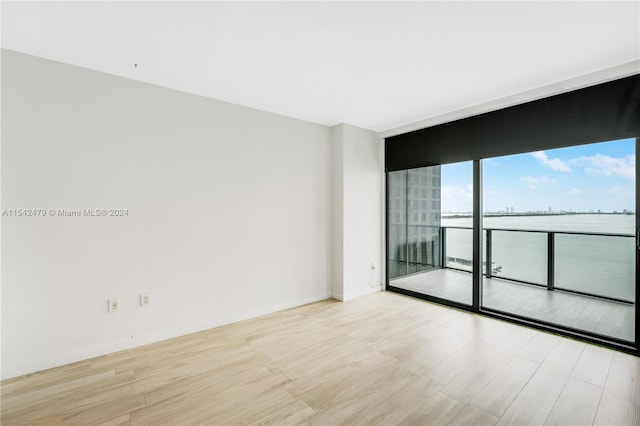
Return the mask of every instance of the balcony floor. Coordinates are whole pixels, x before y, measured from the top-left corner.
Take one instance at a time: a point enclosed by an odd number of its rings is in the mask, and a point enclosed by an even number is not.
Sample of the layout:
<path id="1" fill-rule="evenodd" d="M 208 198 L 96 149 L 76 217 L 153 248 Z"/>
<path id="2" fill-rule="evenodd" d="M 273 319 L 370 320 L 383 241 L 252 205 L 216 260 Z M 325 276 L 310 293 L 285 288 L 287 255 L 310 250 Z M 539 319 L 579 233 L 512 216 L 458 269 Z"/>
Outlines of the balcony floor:
<path id="1" fill-rule="evenodd" d="M 557 290 L 549 292 L 546 288 L 495 278 L 490 279 L 484 278 L 483 285 L 483 306 L 501 311 L 600 334 L 632 341 L 634 340 L 635 306 Z M 424 272 L 391 280 L 390 285 L 400 288 L 467 304 L 471 304 L 472 292 L 472 279 L 470 273 L 448 269 L 437 269 L 428 272 Z"/>

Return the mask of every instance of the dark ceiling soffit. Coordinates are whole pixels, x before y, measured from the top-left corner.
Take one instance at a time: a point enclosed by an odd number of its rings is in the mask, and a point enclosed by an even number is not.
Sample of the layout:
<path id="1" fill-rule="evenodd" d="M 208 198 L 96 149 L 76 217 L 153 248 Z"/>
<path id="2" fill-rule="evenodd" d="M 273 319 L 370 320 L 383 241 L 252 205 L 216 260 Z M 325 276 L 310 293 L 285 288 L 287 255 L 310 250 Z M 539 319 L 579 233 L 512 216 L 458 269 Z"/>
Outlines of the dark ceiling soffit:
<path id="1" fill-rule="evenodd" d="M 585 88 L 426 128 L 391 137 L 385 139 L 385 171 L 391 171 L 488 158 L 506 155 L 606 141 L 640 136 L 640 74 L 631 76 Z"/>

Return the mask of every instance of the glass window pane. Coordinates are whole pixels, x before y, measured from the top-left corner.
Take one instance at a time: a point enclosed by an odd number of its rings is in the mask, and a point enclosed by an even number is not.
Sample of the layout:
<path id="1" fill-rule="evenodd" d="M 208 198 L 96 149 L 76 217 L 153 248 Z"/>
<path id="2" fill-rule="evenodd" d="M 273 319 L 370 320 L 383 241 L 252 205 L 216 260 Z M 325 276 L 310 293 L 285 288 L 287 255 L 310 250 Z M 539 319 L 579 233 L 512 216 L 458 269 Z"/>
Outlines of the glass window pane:
<path id="1" fill-rule="evenodd" d="M 486 269 L 482 287 L 483 307 L 584 332 L 631 341 L 635 340 L 636 264 L 635 231 L 635 139 L 624 140 L 507 156 L 483 160 L 483 226 L 485 230 L 485 254 L 490 257 L 491 271 Z"/>
<path id="2" fill-rule="evenodd" d="M 471 218 L 472 202 L 470 190 L 472 175 L 472 162 L 458 164 L 427 167 L 389 173 L 389 205 L 397 206 L 389 213 L 389 218 L 402 216 L 403 220 L 389 221 L 389 270 L 390 286 L 471 305 L 472 289 L 471 261 L 472 255 L 471 228 L 467 226 L 463 229 L 448 229 L 442 226 L 442 221 L 446 220 L 441 211 L 446 208 L 447 214 L 462 217 L 464 221 Z M 391 199 L 403 201 L 404 210 L 399 209 L 396 204 L 391 203 Z M 455 269 L 454 260 L 462 266 Z M 446 258 L 444 266 L 442 257 Z M 443 246 L 446 253 L 442 254 Z"/>
<path id="3" fill-rule="evenodd" d="M 389 181 L 388 206 L 389 204 L 388 227 L 388 269 L 389 277 L 393 278 L 407 274 L 406 233 L 406 171 L 390 172 L 388 176 Z"/>

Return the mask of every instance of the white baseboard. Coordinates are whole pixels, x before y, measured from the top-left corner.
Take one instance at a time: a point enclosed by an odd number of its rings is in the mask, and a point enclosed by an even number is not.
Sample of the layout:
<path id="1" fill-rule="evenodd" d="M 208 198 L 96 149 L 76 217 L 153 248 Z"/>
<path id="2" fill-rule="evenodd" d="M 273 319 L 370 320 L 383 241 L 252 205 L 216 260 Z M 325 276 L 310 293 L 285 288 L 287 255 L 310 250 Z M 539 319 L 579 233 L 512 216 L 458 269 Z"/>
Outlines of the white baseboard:
<path id="1" fill-rule="evenodd" d="M 96 357 L 157 342 L 168 339 L 185 335 L 268 314 L 303 305 L 327 299 L 333 296 L 329 293 L 324 293 L 315 296 L 263 307 L 249 311 L 213 318 L 209 321 L 179 326 L 170 329 L 139 335 L 133 340 L 126 338 L 108 342 L 63 353 L 51 354 L 47 357 L 29 361 L 19 365 L 12 366 L 8 369 L 3 364 L 1 375 L 2 380 L 13 378 L 32 373 L 90 359 Z"/>

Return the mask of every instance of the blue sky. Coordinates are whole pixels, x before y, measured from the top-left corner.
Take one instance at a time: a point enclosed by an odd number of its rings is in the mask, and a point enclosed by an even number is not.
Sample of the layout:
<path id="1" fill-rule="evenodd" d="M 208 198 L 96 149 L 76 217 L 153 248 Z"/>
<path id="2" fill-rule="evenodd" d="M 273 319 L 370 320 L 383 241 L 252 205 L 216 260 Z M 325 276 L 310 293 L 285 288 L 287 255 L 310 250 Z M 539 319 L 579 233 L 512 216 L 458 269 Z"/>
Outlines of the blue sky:
<path id="1" fill-rule="evenodd" d="M 547 210 L 610 211 L 635 210 L 635 139 L 623 140 L 493 158 L 483 161 L 484 195 L 484 212 L 504 211 L 508 207 L 513 207 L 516 212 Z M 442 165 L 442 212 L 464 212 L 472 210 L 472 162 Z"/>

